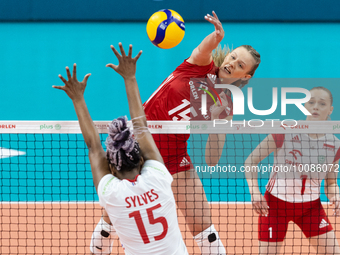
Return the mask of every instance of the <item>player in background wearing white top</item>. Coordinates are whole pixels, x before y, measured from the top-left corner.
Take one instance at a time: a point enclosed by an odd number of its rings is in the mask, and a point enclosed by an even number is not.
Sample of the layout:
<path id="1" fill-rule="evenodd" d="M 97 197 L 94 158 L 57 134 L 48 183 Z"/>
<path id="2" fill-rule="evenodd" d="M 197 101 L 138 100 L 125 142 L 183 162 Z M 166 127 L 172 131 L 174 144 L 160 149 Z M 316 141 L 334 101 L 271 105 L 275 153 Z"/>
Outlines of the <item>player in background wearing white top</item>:
<path id="1" fill-rule="evenodd" d="M 320 188 L 322 180 L 325 179 L 325 193 L 334 208 L 334 216 L 340 216 L 340 202 L 339 187 L 337 183 L 337 173 L 336 169 L 340 159 L 340 140 L 331 134 L 271 134 L 262 141 L 246 160 L 245 167 L 255 167 L 267 156 L 274 152 L 274 166 L 290 166 L 294 165 L 302 170 L 286 173 L 280 171 L 271 173 L 271 177 L 266 187 L 267 191 L 264 197 L 260 192 L 257 177 L 258 172 L 250 172 L 246 173 L 247 180 L 252 199 L 253 208 L 259 215 L 259 254 L 278 254 L 283 244 L 289 221 L 292 221 L 299 226 L 311 245 L 320 254 L 340 254 L 339 246 L 334 231 L 320 202 Z M 312 115 L 307 116 L 306 121 L 326 121 L 333 110 L 333 98 L 331 92 L 323 87 L 316 87 L 310 90 L 312 98 L 304 106 Z M 325 172 L 311 170 L 309 166 L 318 165 L 328 166 Z M 333 163 L 336 167 L 330 167 Z"/>
<path id="2" fill-rule="evenodd" d="M 78 81 L 76 75 L 76 65 L 74 64 L 72 77 L 68 66 L 66 69 L 68 80 L 59 75 L 65 86 L 52 86 L 58 89 L 64 90 L 72 100 L 79 122 L 80 127 L 86 144 L 89 150 L 89 156 L 94 184 L 98 194 L 100 203 L 106 210 L 109 220 L 101 220 L 100 232 L 94 232 L 91 243 L 91 251 L 96 254 L 110 254 L 112 246 L 112 236 L 118 235 L 125 249 L 125 254 L 134 255 L 148 255 L 152 254 L 159 255 L 184 255 L 188 254 L 178 225 L 175 200 L 171 189 L 172 177 L 164 166 L 162 158 L 151 135 L 148 130 L 145 114 L 143 109 L 135 76 L 136 63 L 141 54 L 141 50 L 136 57 L 132 59 L 132 45 L 130 45 L 128 55 L 126 55 L 120 42 L 121 56 L 112 45 L 111 47 L 118 59 L 119 65 L 108 64 L 124 78 L 125 85 L 134 131 L 134 138 L 128 126 L 126 117 L 113 120 L 109 127 L 109 135 L 106 141 L 107 151 L 103 149 L 98 132 L 89 114 L 83 95 L 89 75 L 88 73 L 82 82 Z M 112 221 L 112 228 L 107 222 Z"/>

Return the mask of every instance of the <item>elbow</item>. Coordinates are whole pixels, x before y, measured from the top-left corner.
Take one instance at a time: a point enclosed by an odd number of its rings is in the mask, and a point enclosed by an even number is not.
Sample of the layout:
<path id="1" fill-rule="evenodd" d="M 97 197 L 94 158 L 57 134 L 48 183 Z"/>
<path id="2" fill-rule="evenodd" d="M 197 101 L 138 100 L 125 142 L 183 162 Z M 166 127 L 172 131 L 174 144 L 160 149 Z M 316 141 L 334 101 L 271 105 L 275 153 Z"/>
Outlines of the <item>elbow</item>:
<path id="1" fill-rule="evenodd" d="M 88 140 L 86 140 L 85 143 L 90 153 L 91 152 L 92 152 L 95 146 L 94 147 L 95 142 L 94 142 L 90 139 Z"/>
<path id="2" fill-rule="evenodd" d="M 262 161 L 260 160 L 259 159 L 254 157 L 254 156 L 251 155 L 249 156 L 248 157 L 244 163 L 244 165 L 256 165 L 256 166 Z"/>
<path id="3" fill-rule="evenodd" d="M 216 166 L 218 162 L 206 162 L 206 164 L 210 167 Z"/>

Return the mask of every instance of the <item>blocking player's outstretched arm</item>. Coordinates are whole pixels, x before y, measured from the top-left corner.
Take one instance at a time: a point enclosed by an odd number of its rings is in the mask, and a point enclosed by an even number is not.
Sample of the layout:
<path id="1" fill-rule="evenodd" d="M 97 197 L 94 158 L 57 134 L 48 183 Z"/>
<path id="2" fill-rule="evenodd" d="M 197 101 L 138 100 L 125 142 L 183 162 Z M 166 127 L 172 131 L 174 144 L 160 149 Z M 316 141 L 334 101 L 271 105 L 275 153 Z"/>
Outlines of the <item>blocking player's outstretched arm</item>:
<path id="1" fill-rule="evenodd" d="M 187 61 L 192 64 L 195 64 L 200 66 L 204 66 L 210 64 L 212 60 L 212 52 L 219 44 L 222 40 L 224 36 L 224 31 L 222 25 L 217 16 L 215 12 L 214 11 L 212 12 L 213 16 L 207 14 L 205 17 L 206 20 L 211 23 L 215 26 L 215 31 L 206 37 L 193 51 L 191 55 Z"/>
<path id="2" fill-rule="evenodd" d="M 163 163 L 162 157 L 160 154 L 151 134 L 147 129 L 147 124 L 145 114 L 141 100 L 139 90 L 136 79 L 135 75 L 136 71 L 136 63 L 142 52 L 141 50 L 136 57 L 132 58 L 132 45 L 129 46 L 129 51 L 127 56 L 121 43 L 119 43 L 119 47 L 121 52 L 121 56 L 115 48 L 111 45 L 112 50 L 116 56 L 119 62 L 118 65 L 111 64 L 107 64 L 107 67 L 110 67 L 123 77 L 124 79 L 127 97 L 128 99 L 129 109 L 132 121 L 133 126 L 134 130 L 143 129 L 142 135 L 138 135 L 138 132 L 134 132 L 137 141 L 138 141 L 144 160 L 152 159 L 159 161 Z"/>
<path id="3" fill-rule="evenodd" d="M 109 167 L 108 162 L 106 158 L 106 154 L 103 149 L 98 132 L 92 120 L 90 115 L 83 95 L 86 87 L 88 78 L 91 74 L 86 75 L 82 82 L 78 82 L 76 74 L 76 64 L 74 64 L 73 69 L 73 75 L 72 77 L 68 66 L 66 69 L 68 80 L 60 75 L 59 76 L 65 85 L 63 86 L 53 86 L 54 88 L 59 89 L 65 91 L 72 101 L 79 121 L 79 123 L 84 139 L 89 151 L 89 156 L 93 178 L 94 185 L 97 191 L 97 189 L 100 179 L 107 174 L 111 173 Z"/>
<path id="4" fill-rule="evenodd" d="M 244 165 L 245 169 L 245 174 L 249 188 L 250 193 L 252 198 L 253 209 L 254 209 L 256 213 L 263 215 L 268 215 L 268 206 L 266 201 L 264 197 L 261 193 L 258 184 L 258 176 L 257 167 L 259 163 L 277 149 L 276 144 L 272 135 L 268 135 L 255 149 L 249 156 L 246 160 Z M 254 171 L 250 170 L 254 169 Z M 246 170 L 249 169 L 249 171 Z"/>

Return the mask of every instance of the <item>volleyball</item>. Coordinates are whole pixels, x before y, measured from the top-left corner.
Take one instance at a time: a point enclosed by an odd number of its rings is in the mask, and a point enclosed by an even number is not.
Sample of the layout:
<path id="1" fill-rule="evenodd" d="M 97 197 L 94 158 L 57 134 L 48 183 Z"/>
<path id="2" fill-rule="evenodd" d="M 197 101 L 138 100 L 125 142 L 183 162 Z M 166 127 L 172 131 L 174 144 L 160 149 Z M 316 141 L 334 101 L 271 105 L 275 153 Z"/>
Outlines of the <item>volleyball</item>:
<path id="1" fill-rule="evenodd" d="M 163 49 L 169 49 L 174 47 L 178 45 L 182 40 L 184 36 L 185 32 L 185 24 L 183 18 L 176 12 L 172 10 L 168 9 L 163 9 L 153 14 L 149 19 L 147 23 L 147 27 L 146 28 L 148 36 L 151 42 L 156 46 Z"/>

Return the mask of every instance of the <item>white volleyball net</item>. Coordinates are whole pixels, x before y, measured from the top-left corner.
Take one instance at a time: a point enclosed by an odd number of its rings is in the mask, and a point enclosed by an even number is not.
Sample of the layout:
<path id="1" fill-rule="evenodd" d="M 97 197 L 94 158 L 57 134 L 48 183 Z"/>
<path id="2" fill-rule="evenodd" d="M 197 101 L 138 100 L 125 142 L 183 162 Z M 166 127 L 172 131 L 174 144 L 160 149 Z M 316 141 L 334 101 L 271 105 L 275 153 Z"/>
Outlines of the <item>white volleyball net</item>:
<path id="1" fill-rule="evenodd" d="M 87 150 L 78 123 L 74 121 L 38 121 L 1 121 L 0 126 L 0 150 L 1 240 L 1 254 L 90 254 L 89 246 L 92 233 L 102 214 L 102 209 L 98 203 L 98 197 L 93 185 Z M 288 143 L 303 154 L 309 149 L 311 161 L 299 163 L 310 166 L 316 162 L 314 172 L 320 170 L 336 154 L 338 145 L 337 136 L 340 132 L 340 124 L 332 121 L 320 122 L 290 121 L 282 123 L 275 121 L 227 122 L 222 120 L 213 122 L 182 121 L 178 122 L 148 122 L 149 129 L 155 136 L 164 137 L 168 134 L 185 134 L 190 135 L 187 148 L 193 167 L 202 184 L 210 209 L 212 222 L 217 229 L 228 254 L 258 254 L 258 216 L 252 208 L 251 197 L 245 175 L 245 161 L 258 145 L 270 134 L 284 134 L 293 138 Z M 200 199 L 205 194 L 192 194 L 190 201 L 184 201 L 188 206 L 187 212 L 178 210 L 179 223 L 182 234 L 190 254 L 200 254 L 183 214 L 193 212 L 198 223 L 206 216 Z M 289 223 L 281 253 L 288 254 L 316 254 L 297 225 Z M 206 147 L 208 139 L 211 134 L 225 134 L 225 141 L 218 163 L 212 167 L 207 165 Z M 258 164 L 258 182 L 263 195 L 275 162 L 272 153 Z M 321 200 L 329 219 L 326 223 L 314 222 L 321 229 L 328 224 L 332 225 L 337 236 L 339 227 L 337 221 L 332 215 L 332 208 L 327 203 L 327 197 L 321 187 Z M 314 137 L 318 133 L 321 141 L 324 134 L 331 134 L 334 140 L 326 140 L 323 150 L 312 148 L 313 139 L 304 141 L 305 137 Z M 109 121 L 95 122 L 104 148 Z M 283 155 L 296 163 L 301 156 L 297 151 Z M 121 244 L 115 239 L 113 254 L 124 254 Z M 178 193 L 174 197 L 183 197 L 183 193 L 193 191 L 177 187 Z M 269 235 L 273 236 L 276 230 L 268 226 Z M 162 143 L 162 149 L 168 148 L 168 139 Z"/>

